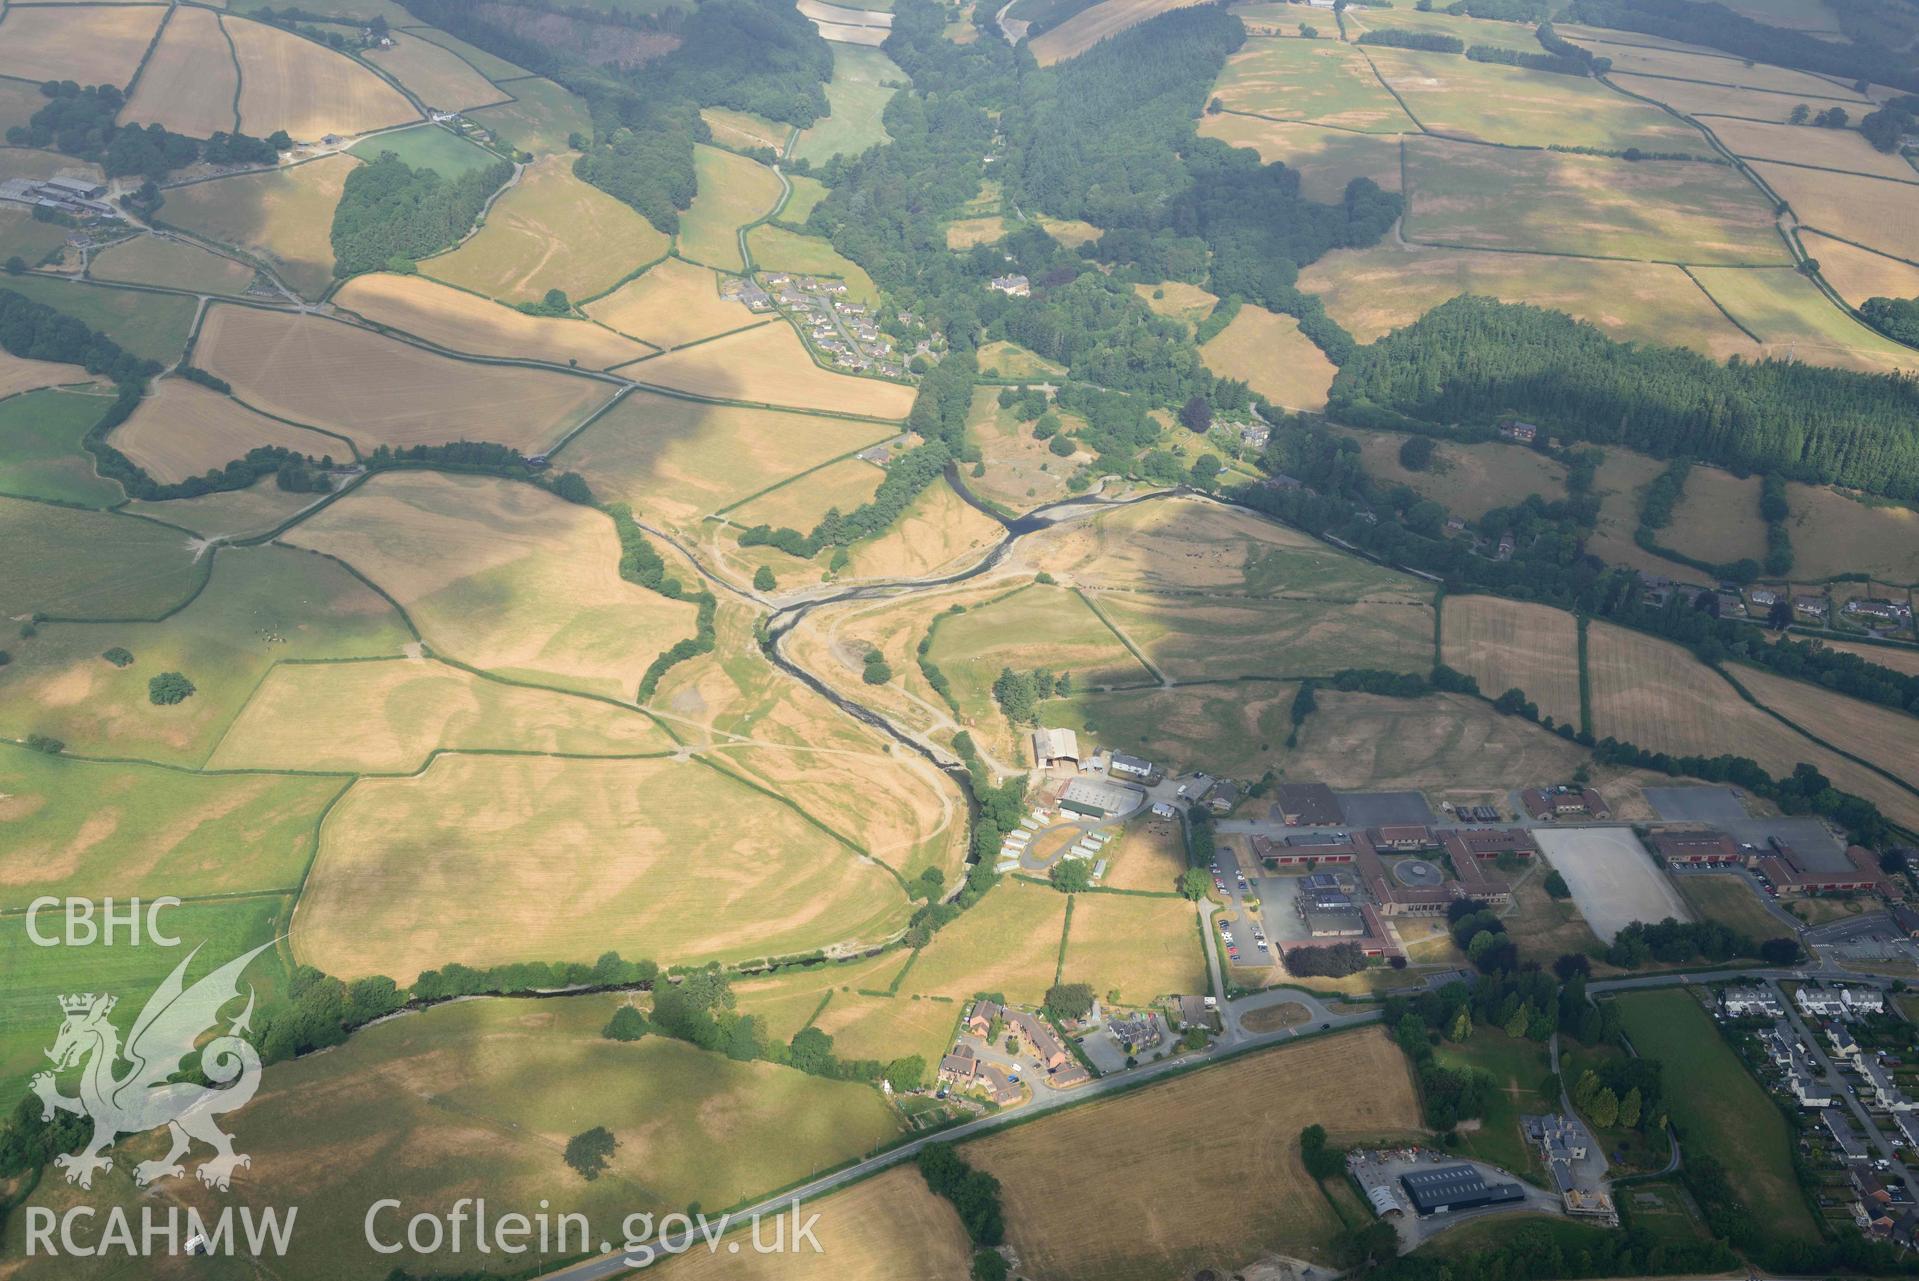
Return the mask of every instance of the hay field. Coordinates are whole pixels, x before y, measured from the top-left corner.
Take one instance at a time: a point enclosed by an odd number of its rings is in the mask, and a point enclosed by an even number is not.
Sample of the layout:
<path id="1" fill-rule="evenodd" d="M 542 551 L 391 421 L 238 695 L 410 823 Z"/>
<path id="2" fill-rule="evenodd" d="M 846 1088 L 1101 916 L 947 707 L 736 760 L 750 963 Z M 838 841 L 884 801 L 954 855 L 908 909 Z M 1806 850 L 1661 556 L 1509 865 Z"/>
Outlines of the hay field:
<path id="1" fill-rule="evenodd" d="M 389 603 L 336 563 L 284 546 L 219 549 L 205 587 L 186 607 L 160 623 L 43 623 L 38 637 L 13 647 L 13 662 L 0 670 L 0 726 L 12 737 L 40 731 L 66 741 L 70 751 L 199 767 L 274 663 L 288 659 L 335 660 L 396 655 L 411 638 Z M 196 685 L 195 695 L 175 706 L 155 706 L 148 698 L 148 680 L 164 671 L 181 671 Z M 100 655 L 116 645 L 134 654 L 133 664 L 119 669 Z M 170 549 L 186 550 L 187 536 L 165 529 Z"/>
<path id="2" fill-rule="evenodd" d="M 1786 201 L 1801 223 L 1885 253 L 1910 260 L 1919 260 L 1919 219 L 1913 215 L 1919 208 L 1919 185 L 1759 162 L 1752 168 Z"/>
<path id="3" fill-rule="evenodd" d="M 0 908 L 22 909 L 36 896 L 173 895 L 184 897 L 294 887 L 302 876 L 323 807 L 347 785 L 343 779 L 257 775 L 209 776 L 137 764 L 84 762 L 8 746 L 0 754 L 0 817 L 10 837 L 0 855 Z"/>
<path id="4" fill-rule="evenodd" d="M 221 468 L 259 446 L 279 446 L 316 459 L 332 455 L 337 461 L 350 461 L 353 452 L 344 440 L 263 416 L 225 395 L 178 377 L 158 380 L 130 418 L 112 431 L 109 442 L 162 483 L 174 483 Z"/>
<path id="5" fill-rule="evenodd" d="M 266 262 L 286 283 L 309 299 L 317 299 L 333 281 L 334 257 L 329 233 L 346 177 L 360 163 L 351 156 L 335 154 L 312 162 L 169 189 L 162 221 L 240 249 Z"/>
<path id="6" fill-rule="evenodd" d="M 1703 121 L 1730 151 L 1744 159 L 1787 162 L 1830 170 L 1842 170 L 1908 182 L 1919 181 L 1919 173 L 1897 155 L 1878 152 L 1855 129 L 1830 129 L 1727 118 L 1713 118 Z"/>
<path id="7" fill-rule="evenodd" d="M 676 258 L 666 258 L 633 280 L 585 307 L 586 315 L 618 331 L 665 349 L 759 323 L 764 317 L 754 314 L 742 303 L 718 296 L 719 273 Z"/>
<path id="8" fill-rule="evenodd" d="M 507 87 L 515 97 L 513 102 L 476 110 L 470 117 L 495 133 L 496 137 L 520 149 L 539 155 L 566 151 L 569 136 L 574 132 L 587 133 L 591 128 L 590 115 L 583 101 L 554 82 L 544 79 L 518 79 Z M 435 40 L 451 39 L 436 31 Z"/>
<path id="9" fill-rule="evenodd" d="M 333 295 L 332 302 L 369 320 L 451 350 L 508 358 L 532 359 L 604 370 L 650 354 L 652 350 L 594 323 L 567 318 L 530 316 L 514 309 L 419 276 L 379 273 L 354 277 Z"/>
<path id="10" fill-rule="evenodd" d="M 1796 573 L 1808 578 L 1823 578 L 1842 573 L 1869 573 L 1877 580 L 1919 584 L 1919 511 L 1910 506 L 1859 497 L 1828 487 L 1814 487 L 1788 482 L 1789 528 L 1794 545 Z"/>
<path id="11" fill-rule="evenodd" d="M 998 214 L 949 222 L 945 228 L 945 239 L 947 247 L 952 250 L 965 250 L 980 245 L 996 243 L 1008 234 L 1006 219 Z"/>
<path id="12" fill-rule="evenodd" d="M 1672 522 L 1659 533 L 1659 541 L 1697 558 L 1717 563 L 1734 561 L 1746 557 L 1763 560 L 1766 546 L 1765 526 L 1757 513 L 1761 483 L 1757 476 L 1737 477 L 1717 467 L 1696 466 L 1688 473 L 1684 495 L 1674 512 Z"/>
<path id="13" fill-rule="evenodd" d="M 1040 65 L 1047 66 L 1080 55 L 1100 41 L 1167 11 L 1183 7 L 1197 0 L 1102 0 L 1075 14 L 1057 26 L 1027 43 Z"/>
<path id="14" fill-rule="evenodd" d="M 431 109 L 453 113 L 507 101 L 511 94 L 493 84 L 455 53 L 412 34 L 392 33 L 393 49 L 369 49 L 364 56 L 373 65 L 381 68 Z"/>
<path id="15" fill-rule="evenodd" d="M 1243 305 L 1228 326 L 1200 349 L 1203 362 L 1217 376 L 1240 379 L 1284 409 L 1323 410 L 1330 385 L 1337 369 L 1301 330 L 1293 317 L 1273 313 L 1253 304 Z"/>
<path id="16" fill-rule="evenodd" d="M 1067 896 L 1047 887 L 1003 877 L 982 900 L 936 934 L 907 975 L 903 990 L 965 1001 L 982 992 L 999 992 L 1015 1004 L 1037 1004 L 1053 981 L 1063 937 Z"/>
<path id="17" fill-rule="evenodd" d="M 218 16 L 211 9 L 179 8 L 174 12 L 119 119 L 121 123 L 161 123 L 173 131 L 200 138 L 236 129 L 235 97 L 239 87 L 239 73 Z"/>
<path id="18" fill-rule="evenodd" d="M 9 146 L 0 149 L 0 180 L 16 178 L 44 179 L 59 176 L 82 178 L 101 183 L 105 182 L 104 170 L 100 165 L 56 151 Z M 47 100 L 34 85 L 32 91 L 35 104 L 45 104 Z"/>
<path id="19" fill-rule="evenodd" d="M 283 129 L 297 141 L 315 141 L 328 134 L 351 136 L 419 119 L 421 115 L 401 93 L 354 60 L 312 41 L 262 23 L 231 17 L 222 20 L 237 56 L 241 72 L 240 127 L 257 138 Z"/>
<path id="20" fill-rule="evenodd" d="M 1077 894 L 1069 926 L 1062 982 L 1087 982 L 1103 998 L 1116 991 L 1121 1005 L 1143 1005 L 1162 996 L 1206 992 L 1209 987 L 1194 904 L 1182 898 L 1098 893 Z"/>
<path id="21" fill-rule="evenodd" d="M 338 556 L 393 596 L 410 615 L 429 645 L 448 656 L 498 673 L 617 698 L 629 698 L 640 674 L 656 655 L 693 632 L 694 604 L 668 599 L 618 577 L 619 548 L 612 524 L 602 513 L 564 501 L 530 485 L 495 479 L 421 472 L 379 475 L 286 534 L 287 540 Z"/>
<path id="22" fill-rule="evenodd" d="M 1919 716 L 1850 697 L 1807 682 L 1792 679 L 1755 667 L 1736 665 L 1732 674 L 1761 704 L 1785 717 L 1809 733 L 1831 743 L 1919 787 Z M 1919 796 L 1915 794 L 1907 812 L 1919 809 Z"/>
<path id="23" fill-rule="evenodd" d="M 1309 199 L 1329 203 L 1340 200 L 1350 180 L 1367 176 L 1384 190 L 1398 191 L 1401 179 L 1397 138 L 1351 133 L 1298 122 L 1285 122 L 1234 114 L 1203 114 L 1198 125 L 1199 136 L 1219 139 L 1231 145 L 1255 149 L 1264 163 L 1281 162 L 1300 173 L 1301 193 Z"/>
<path id="24" fill-rule="evenodd" d="M 1505 795 L 1515 777 L 1559 778 L 1589 758 L 1585 750 L 1521 719 L 1501 716 L 1481 701 L 1455 695 L 1439 695 L 1411 701 L 1321 689 L 1315 713 L 1301 729 L 1298 747 L 1287 756 L 1287 772 L 1294 777 L 1322 781 L 1336 788 L 1419 788 L 1436 799 L 1462 793 Z"/>
<path id="25" fill-rule="evenodd" d="M 1786 123 L 1794 106 L 1803 101 L 1816 110 L 1835 105 L 1844 107 L 1856 118 L 1865 106 L 1846 90 L 1835 85 L 1818 94 L 1791 94 L 1699 82 L 1620 73 L 1617 69 L 1608 75 L 1609 80 L 1628 92 L 1662 103 L 1688 116 L 1742 117 L 1762 121 Z"/>
<path id="26" fill-rule="evenodd" d="M 614 389 L 598 380 L 533 369 L 504 367 L 445 357 L 323 317 L 227 306 L 209 308 L 196 349 L 196 361 L 233 385 L 235 396 L 267 413 L 351 435 L 363 446 L 428 444 L 460 440 L 496 441 L 533 452 L 553 443 L 608 399 Z"/>
<path id="27" fill-rule="evenodd" d="M 9 551 L 0 561 L 0 617 L 16 619 L 39 611 L 53 616 L 144 617 L 158 614 L 186 598 L 200 576 L 181 531 L 113 513 L 76 510 L 0 496 L 0 535 Z M 31 645 L 10 645 L 15 661 L 13 668 L 0 668 L 0 687 L 13 669 L 23 668 Z"/>
<path id="28" fill-rule="evenodd" d="M 941 616 L 929 656 L 950 679 L 956 700 L 973 718 L 997 726 L 1002 721 L 990 688 L 1005 666 L 1022 672 L 1044 667 L 1056 673 L 1071 673 L 1075 687 L 1151 684 L 1152 676 L 1076 592 L 1037 584 L 956 615 Z"/>
<path id="29" fill-rule="evenodd" d="M 23 392 L 50 387 L 91 383 L 91 378 L 82 366 L 49 361 L 25 359 L 0 350 L 0 398 L 12 397 Z"/>
<path id="30" fill-rule="evenodd" d="M 1899 647 L 1885 645 L 1836 641 L 1822 638 L 1822 644 L 1827 648 L 1844 653 L 1854 654 L 1867 661 L 1894 671 L 1910 675 L 1919 675 L 1919 650 L 1909 646 Z"/>
<path id="31" fill-rule="evenodd" d="M 1420 1134 L 1419 1109 L 1403 1055 L 1381 1030 L 1369 1028 L 1248 1056 L 966 1144 L 964 1158 L 1000 1179 L 1008 1233 L 1027 1273 L 1045 1281 L 1136 1281 L 1188 1274 L 1201 1267 L 1230 1271 L 1273 1251 L 1326 1263 L 1342 1221 L 1308 1175 L 1298 1154 L 1298 1134 L 1307 1124 L 1325 1124 L 1336 1140 Z M 1059 1196 L 1061 1170 L 1073 1169 L 1074 1195 Z"/>
<path id="32" fill-rule="evenodd" d="M 1783 93 L 1866 102 L 1834 81 L 1814 74 L 1761 63 L 1748 63 L 1733 55 L 1711 50 L 1692 51 L 1651 47 L 1633 37 L 1632 44 L 1580 39 L 1596 55 L 1612 59 L 1614 72 L 1665 77 Z"/>
<path id="33" fill-rule="evenodd" d="M 1284 765 L 1283 743 L 1290 730 L 1289 712 L 1298 687 L 1291 683 L 1263 680 L 1256 682 L 1102 692 L 1080 690 L 1046 708 L 1045 723 L 1071 728 L 1132 752 L 1231 777 L 1255 778 Z M 1107 884 L 1120 888 L 1169 889 L 1171 881 L 1129 886 L 1130 875 L 1122 868 L 1110 872 Z"/>
<path id="34" fill-rule="evenodd" d="M 322 496 L 281 491 L 272 478 L 266 478 L 245 489 L 214 492 L 194 498 L 129 503 L 124 510 L 187 528 L 205 537 L 236 538 L 272 530 L 303 508 L 319 500 Z"/>
<path id="35" fill-rule="evenodd" d="M 88 274 L 94 278 L 216 294 L 237 295 L 244 293 L 256 275 L 252 267 L 185 242 L 147 234 L 124 241 L 90 257 Z"/>
<path id="36" fill-rule="evenodd" d="M 1919 369 L 1919 352 L 1886 338 L 1833 303 L 1812 281 L 1793 268 L 1762 269 L 1694 268 L 1694 276 L 1723 308 L 1764 340 L 1764 352 L 1775 357 L 1870 372 L 1883 372 Z M 1918 185 L 1912 189 L 1915 199 L 1919 199 Z"/>
<path id="37" fill-rule="evenodd" d="M 1328 675 L 1351 666 L 1407 672 L 1430 670 L 1435 622 L 1430 605 L 1405 602 L 1351 602 L 1310 599 L 1238 600 L 1103 591 L 1094 596 L 1095 603 L 1114 626 L 1172 680 L 1190 680 L 1244 677 L 1291 678 Z"/>
<path id="38" fill-rule="evenodd" d="M 1396 432 L 1344 429 L 1338 433 L 1359 441 L 1365 471 L 1376 480 L 1389 485 L 1406 485 L 1469 521 L 1521 497 L 1535 493 L 1551 501 L 1565 497 L 1564 468 L 1554 460 L 1534 450 L 1498 442 L 1464 444 L 1453 441 L 1438 442 L 1433 465 L 1426 471 L 1409 471 L 1399 463 L 1398 452 L 1408 434 Z"/>
<path id="39" fill-rule="evenodd" d="M 856 458 L 839 461 L 797 479 L 728 512 L 729 519 L 740 526 L 767 524 L 776 528 L 785 526 L 808 531 L 833 507 L 845 513 L 870 500 L 885 474 L 882 468 Z"/>
<path id="40" fill-rule="evenodd" d="M 154 36 L 166 11 L 158 6 L 102 5 L 65 5 L 45 7 L 22 7 L 15 5 L 4 13 L 4 40 L 0 42 L 0 75 L 36 82 L 70 80 L 83 84 L 127 85 Z"/>
<path id="41" fill-rule="evenodd" d="M 3 288 L 46 304 L 102 332 L 132 353 L 167 365 L 180 358 L 194 322 L 196 304 L 194 299 L 56 278 L 29 276 L 7 276 Z"/>
<path id="42" fill-rule="evenodd" d="M 929 1066 L 929 1076 L 942 1055 L 951 1049 L 960 1005 L 912 996 L 874 997 L 857 993 L 837 992 L 811 1025 L 833 1037 L 833 1052 L 842 1058 L 873 1059 L 885 1062 L 909 1054 L 919 1054 Z"/>
<path id="43" fill-rule="evenodd" d="M 710 146 L 695 145 L 695 165 L 698 191 L 691 206 L 681 214 L 680 227 L 675 243 L 676 252 L 694 262 L 733 272 L 743 272 L 748 265 L 742 260 L 738 234 L 740 228 L 772 212 L 784 195 L 778 176 L 756 161 Z"/>
<path id="44" fill-rule="evenodd" d="M 795 273 L 837 277 L 847 283 L 847 300 L 875 305 L 880 301 L 877 287 L 862 267 L 837 252 L 825 237 L 800 234 L 779 226 L 763 223 L 748 233 L 748 249 L 757 268 Z"/>
<path id="45" fill-rule="evenodd" d="M 113 403 L 107 395 L 49 388 L 0 399 L 0 493 L 103 509 L 126 500 L 120 483 L 98 475 L 93 458 L 83 450 L 82 439 Z"/>
<path id="46" fill-rule="evenodd" d="M 688 524 L 806 470 L 891 437 L 894 431 L 876 424 L 769 410 L 706 404 L 638 391 L 629 394 L 567 445 L 556 462 L 584 474 L 602 498 L 627 500 L 651 523 Z"/>
<path id="47" fill-rule="evenodd" d="M 780 122 L 775 122 L 747 112 L 711 106 L 702 108 L 700 114 L 712 131 L 715 143 L 730 149 L 744 150 L 763 147 L 779 152 L 784 150 L 793 126 Z"/>
<path id="48" fill-rule="evenodd" d="M 1434 306 L 1459 295 L 1482 295 L 1559 310 L 1596 325 L 1614 339 L 1686 346 L 1719 360 L 1735 353 L 1755 357 L 1759 347 L 1736 328 L 1680 269 L 1671 265 L 1412 246 L 1385 240 L 1371 248 L 1335 250 L 1302 270 L 1299 286 L 1320 296 L 1327 310 L 1361 341 L 1370 341 L 1414 321 Z"/>
<path id="49" fill-rule="evenodd" d="M 568 156 L 547 156 L 535 162 L 493 204 L 480 230 L 456 249 L 421 263 L 422 273 L 441 281 L 509 302 L 541 300 L 548 289 L 560 288 L 571 298 L 586 298 L 608 289 L 635 268 L 666 253 L 667 238 L 630 207 L 574 176 Z"/>
<path id="50" fill-rule="evenodd" d="M 1430 132 L 1507 145 L 1534 146 L 1551 144 L 1621 150 L 1634 146 L 1650 151 L 1712 154 L 1701 133 L 1662 111 L 1624 96 L 1593 79 L 1472 61 L 1458 55 L 1368 46 L 1365 51 L 1382 78 L 1403 99 L 1405 108 Z"/>
<path id="51" fill-rule="evenodd" d="M 759 1254 L 743 1247 L 738 1256 L 699 1250 L 657 1266 L 673 1281 L 886 1281 L 906 1275 L 928 1281 L 963 1281 L 971 1275 L 971 1246 L 950 1205 L 930 1191 L 916 1169 L 903 1165 L 827 1198 L 806 1202 L 806 1216 L 820 1216 L 813 1233 L 822 1245 L 820 1253 Z"/>
<path id="52" fill-rule="evenodd" d="M 657 357 L 625 373 L 642 383 L 715 399 L 903 420 L 910 409 L 915 395 L 911 386 L 835 372 L 815 364 L 798 334 L 787 322 L 775 320 L 748 330 Z"/>
<path id="53" fill-rule="evenodd" d="M 837 43 L 832 46 L 833 74 L 825 87 L 830 113 L 799 133 L 791 151 L 794 159 L 806 159 L 817 167 L 839 154 L 851 158 L 891 140 L 882 122 L 882 113 L 898 88 L 909 83 L 909 77 L 882 50 L 859 43 Z"/>
<path id="54" fill-rule="evenodd" d="M 922 577 L 946 567 L 956 568 L 971 563 L 1002 537 L 1003 527 L 965 502 L 942 477 L 916 497 L 890 529 L 878 538 L 853 545 L 847 577 L 860 579 Z"/>
<path id="55" fill-rule="evenodd" d="M 1594 533 L 1587 539 L 1587 550 L 1608 564 L 1625 566 L 1651 573 L 1666 574 L 1679 573 L 1681 568 L 1639 548 L 1634 540 L 1640 506 L 1640 495 L 1648 484 L 1663 471 L 1666 463 L 1642 454 L 1615 448 L 1605 450 L 1605 458 L 1596 476 L 1595 487 L 1601 498 L 1601 509 Z"/>
<path id="56" fill-rule="evenodd" d="M 473 965 L 556 958 L 590 958 L 609 948 L 670 963 L 742 960 L 879 937 L 904 924 L 909 903 L 889 874 L 838 845 L 782 803 L 697 762 L 585 760 L 492 756 L 442 756 L 416 778 L 363 780 L 331 812 L 292 929 L 299 959 L 342 977 L 383 972 L 407 983 L 420 969 L 456 961 Z"/>
<path id="57" fill-rule="evenodd" d="M 4 136 L 4 130 L 17 126 L 23 127 L 27 125 L 31 116 L 43 106 L 46 100 L 40 93 L 37 84 L 19 80 L 0 80 L 0 136 Z"/>
<path id="58" fill-rule="evenodd" d="M 1789 264 L 1785 248 L 1774 230 L 1771 207 L 1744 177 L 1728 167 L 1685 162 L 1627 161 L 1571 154 L 1515 151 L 1421 139 L 1407 143 L 1409 205 L 1404 225 L 1406 238 L 1479 248 L 1522 248 L 1536 251 L 1712 264 Z"/>
<path id="59" fill-rule="evenodd" d="M 1168 892 L 1175 886 L 1188 864 L 1182 829 L 1176 820 L 1141 818 L 1129 823 L 1120 838 L 1103 853 L 1110 864 L 1103 882 L 1109 888 Z"/>
<path id="60" fill-rule="evenodd" d="M 1856 308 L 1872 297 L 1919 298 L 1919 267 L 1813 232 L 1801 232 L 1806 251 L 1818 262 L 1821 276 L 1848 303 Z"/>
<path id="61" fill-rule="evenodd" d="M 1356 48 L 1337 42 L 1263 38 L 1250 40 L 1229 58 L 1212 91 L 1228 109 L 1278 120 L 1305 121 L 1360 132 L 1391 134 L 1417 131 L 1417 126 L 1379 81 L 1365 55 Z"/>
<path id="62" fill-rule="evenodd" d="M 387 661 L 276 664 L 222 738 L 207 765 L 213 769 L 273 769 L 400 773 L 419 770 L 436 749 L 623 756 L 670 751 L 674 742 L 645 715 L 552 691 L 502 684 L 438 662 L 395 658 Z"/>
<path id="63" fill-rule="evenodd" d="M 1557 721 L 1580 725 L 1579 660 L 1576 622 L 1571 614 L 1548 606 L 1483 595 L 1451 595 L 1444 602 L 1441 623 L 1441 656 L 1444 663 L 1478 679 L 1481 691 L 1491 698 L 1516 686 Z"/>
<path id="64" fill-rule="evenodd" d="M 1891 819 L 1909 827 L 1919 823 L 1919 797 L 1829 751 L 1740 698 L 1732 686 L 1677 645 L 1597 622 L 1589 628 L 1588 661 L 1596 735 L 1630 741 L 1650 750 L 1684 754 L 1734 753 L 1753 759 L 1775 776 L 1788 776 L 1800 762 L 1812 764 L 1841 789 L 1874 801 Z"/>

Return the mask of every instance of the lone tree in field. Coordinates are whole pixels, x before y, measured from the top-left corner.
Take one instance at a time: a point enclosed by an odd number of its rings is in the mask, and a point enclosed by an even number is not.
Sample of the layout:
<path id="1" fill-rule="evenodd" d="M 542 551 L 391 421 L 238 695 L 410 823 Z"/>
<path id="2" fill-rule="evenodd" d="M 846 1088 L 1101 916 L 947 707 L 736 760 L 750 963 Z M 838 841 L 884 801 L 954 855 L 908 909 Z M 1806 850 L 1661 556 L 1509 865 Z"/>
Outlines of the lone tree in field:
<path id="1" fill-rule="evenodd" d="M 1399 461 L 1404 468 L 1413 471 L 1425 471 L 1431 467 L 1435 453 L 1435 443 L 1430 437 L 1414 435 L 1407 438 L 1402 444 L 1399 451 Z"/>
<path id="2" fill-rule="evenodd" d="M 180 703 L 195 693 L 195 685 L 180 672 L 164 672 L 152 678 L 149 683 L 150 701 L 156 705 L 171 705 Z"/>
<path id="3" fill-rule="evenodd" d="M 776 576 L 770 567 L 762 565 L 756 570 L 753 581 L 754 590 L 765 592 L 775 590 L 777 586 Z"/>
<path id="4" fill-rule="evenodd" d="M 116 666 L 122 668 L 129 666 L 134 662 L 134 657 L 131 652 L 122 647 L 117 646 L 108 649 L 102 653 L 102 658 Z"/>
<path id="5" fill-rule="evenodd" d="M 597 1126 L 570 1139 L 565 1148 L 564 1161 L 587 1181 L 593 1181 L 603 1172 L 618 1144 L 616 1139 L 606 1128 Z"/>
<path id="6" fill-rule="evenodd" d="M 625 1042 L 637 1041 L 646 1035 L 651 1027 L 641 1010 L 627 1004 L 616 1011 L 601 1033 L 605 1038 Z"/>

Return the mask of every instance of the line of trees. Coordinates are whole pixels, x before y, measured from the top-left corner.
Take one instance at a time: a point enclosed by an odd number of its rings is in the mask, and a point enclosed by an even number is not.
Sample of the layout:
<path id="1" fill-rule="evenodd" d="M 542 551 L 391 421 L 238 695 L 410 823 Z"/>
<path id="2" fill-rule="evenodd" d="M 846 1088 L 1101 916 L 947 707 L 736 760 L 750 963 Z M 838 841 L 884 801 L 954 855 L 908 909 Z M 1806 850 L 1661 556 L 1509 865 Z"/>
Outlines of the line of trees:
<path id="1" fill-rule="evenodd" d="M 155 180 L 202 159 L 213 164 L 272 164 L 293 142 L 283 130 L 261 139 L 237 132 L 216 132 L 204 141 L 172 132 L 159 125 L 117 124 L 126 102 L 121 90 L 110 84 L 84 86 L 69 80 L 44 82 L 39 90 L 48 101 L 34 112 L 26 125 L 10 127 L 6 135 L 9 145 L 55 150 L 100 163 L 108 177 L 133 175 Z"/>

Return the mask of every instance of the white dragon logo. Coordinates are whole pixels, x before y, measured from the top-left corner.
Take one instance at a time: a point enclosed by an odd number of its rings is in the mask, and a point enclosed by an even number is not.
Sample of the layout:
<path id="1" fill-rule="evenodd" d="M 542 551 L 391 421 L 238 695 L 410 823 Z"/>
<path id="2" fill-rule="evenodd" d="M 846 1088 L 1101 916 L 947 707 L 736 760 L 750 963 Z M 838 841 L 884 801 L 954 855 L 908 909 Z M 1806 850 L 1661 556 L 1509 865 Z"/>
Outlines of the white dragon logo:
<path id="1" fill-rule="evenodd" d="M 89 993 L 59 998 L 66 1019 L 48 1056 L 55 1068 L 35 1075 L 30 1086 L 43 1103 L 42 1120 L 51 1121 L 58 1110 L 93 1119 L 95 1132 L 83 1152 L 55 1157 L 67 1181 L 89 1189 L 95 1172 L 112 1169 L 112 1158 L 101 1154 L 121 1135 L 141 1134 L 165 1125 L 171 1134 L 172 1148 L 162 1159 L 138 1163 L 133 1174 L 140 1185 L 185 1173 L 179 1161 L 196 1138 L 217 1151 L 195 1171 L 201 1182 L 225 1191 L 235 1170 L 250 1165 L 250 1158 L 233 1150 L 232 1139 L 213 1122 L 216 1116 L 245 1106 L 258 1088 L 261 1066 L 256 1052 L 243 1036 L 255 1003 L 249 988 L 246 1007 L 225 1031 L 198 1048 L 200 1069 L 215 1087 L 173 1080 L 203 1033 L 216 1027 L 222 1007 L 239 996 L 238 975 L 270 942 L 231 961 L 187 988 L 182 979 L 198 948 L 182 960 L 143 1007 L 122 1050 L 117 1029 L 107 1020 L 117 998 Z M 54 1077 L 84 1060 L 77 1099 L 59 1095 Z M 114 1074 L 122 1058 L 131 1066 L 123 1075 Z"/>

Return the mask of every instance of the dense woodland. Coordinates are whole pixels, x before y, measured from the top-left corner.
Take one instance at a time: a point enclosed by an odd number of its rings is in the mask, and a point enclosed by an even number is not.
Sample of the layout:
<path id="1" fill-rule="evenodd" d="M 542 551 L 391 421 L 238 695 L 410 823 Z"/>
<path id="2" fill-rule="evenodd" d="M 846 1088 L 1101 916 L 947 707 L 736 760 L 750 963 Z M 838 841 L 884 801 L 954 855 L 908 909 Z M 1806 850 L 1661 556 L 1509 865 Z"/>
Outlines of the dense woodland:
<path id="1" fill-rule="evenodd" d="M 358 166 L 347 176 L 331 229 L 335 275 L 345 277 L 362 272 L 389 269 L 411 271 L 415 262 L 457 244 L 475 224 L 490 197 L 512 176 L 513 166 L 507 160 L 448 179 L 431 168 L 412 168 L 389 150 L 372 163 Z"/>
<path id="2" fill-rule="evenodd" d="M 262 140 L 240 133 L 217 132 L 204 141 L 171 132 L 160 125 L 120 125 L 115 122 L 125 103 L 121 90 L 111 85 L 81 86 L 72 81 L 48 81 L 39 87 L 48 102 L 33 113 L 27 125 L 7 129 L 9 145 L 50 149 L 100 163 L 108 177 L 139 176 L 157 180 L 200 159 L 215 164 L 274 164 L 279 152 L 293 145 L 284 130 Z"/>
<path id="3" fill-rule="evenodd" d="M 1850 81 L 1872 81 L 1919 93 L 1919 64 L 1897 47 L 1873 40 L 1838 42 L 1760 22 L 1709 0 L 1575 0 L 1565 17 L 1580 23 L 1657 36 L 1686 43 L 1707 45 L 1745 58 L 1827 75 Z M 1842 13 L 1850 6 L 1836 5 L 1835 10 Z"/>

